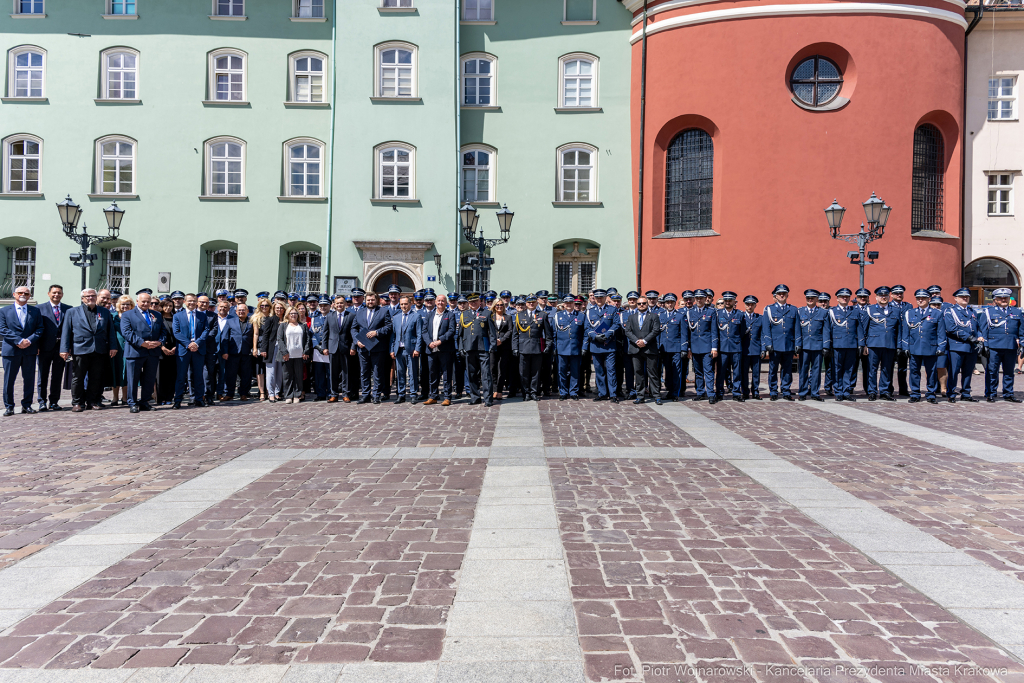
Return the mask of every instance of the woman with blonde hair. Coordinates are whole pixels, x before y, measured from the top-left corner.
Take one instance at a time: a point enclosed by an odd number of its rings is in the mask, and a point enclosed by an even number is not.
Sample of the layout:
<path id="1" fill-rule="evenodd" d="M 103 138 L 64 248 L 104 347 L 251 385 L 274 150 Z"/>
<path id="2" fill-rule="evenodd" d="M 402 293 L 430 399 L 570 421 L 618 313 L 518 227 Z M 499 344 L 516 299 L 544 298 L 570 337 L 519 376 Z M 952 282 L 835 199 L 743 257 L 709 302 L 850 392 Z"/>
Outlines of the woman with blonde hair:
<path id="1" fill-rule="evenodd" d="M 121 314 L 135 307 L 133 299 L 127 295 L 121 295 L 115 303 L 115 312 L 113 316 L 113 325 L 116 332 L 117 354 L 111 358 L 112 382 L 112 399 L 111 406 L 117 406 L 119 402 L 119 391 L 121 404 L 126 404 L 128 390 L 124 354 L 123 352 L 125 341 L 121 333 Z M 145 400 L 150 400 L 147 396 Z"/>
<path id="2" fill-rule="evenodd" d="M 260 298 L 250 319 L 253 331 L 253 344 L 251 352 L 253 359 L 253 370 L 257 379 L 259 395 L 259 401 L 267 401 L 267 391 L 266 380 L 267 364 L 259 350 L 259 334 L 263 320 L 271 316 L 271 304 L 269 298 Z"/>
<path id="3" fill-rule="evenodd" d="M 300 319 L 299 311 L 295 308 L 288 308 L 284 319 L 278 327 L 277 344 L 281 357 L 283 369 L 283 395 L 285 403 L 297 403 L 301 401 L 304 364 L 312 354 L 312 336 L 310 330 Z"/>
<path id="4" fill-rule="evenodd" d="M 257 348 L 266 365 L 266 389 L 269 402 L 275 402 L 280 398 L 283 375 L 283 369 L 277 343 L 279 327 L 285 319 L 287 308 L 281 301 L 275 301 L 271 304 L 270 315 L 262 318 L 257 337 Z"/>
<path id="5" fill-rule="evenodd" d="M 511 322 L 512 318 L 506 309 L 506 302 L 499 298 L 492 305 L 488 316 L 490 345 L 489 350 L 489 362 L 493 391 L 492 400 L 502 400 L 502 389 L 511 389 L 511 367 L 513 355 L 511 341 L 512 331 Z"/>

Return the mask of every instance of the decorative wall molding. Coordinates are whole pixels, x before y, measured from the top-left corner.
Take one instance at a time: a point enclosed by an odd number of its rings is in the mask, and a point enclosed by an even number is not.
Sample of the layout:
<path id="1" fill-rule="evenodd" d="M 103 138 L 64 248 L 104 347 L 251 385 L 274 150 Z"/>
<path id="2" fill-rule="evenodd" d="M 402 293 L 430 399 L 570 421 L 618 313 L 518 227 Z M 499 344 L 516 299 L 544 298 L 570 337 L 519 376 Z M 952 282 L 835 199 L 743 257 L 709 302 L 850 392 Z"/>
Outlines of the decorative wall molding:
<path id="1" fill-rule="evenodd" d="M 370 290 L 378 278 L 384 273 L 391 270 L 397 270 L 409 276 L 418 290 L 424 286 L 426 252 L 434 247 L 434 242 L 374 241 L 353 241 L 353 244 L 362 252 L 363 268 L 362 282 L 364 289 Z"/>

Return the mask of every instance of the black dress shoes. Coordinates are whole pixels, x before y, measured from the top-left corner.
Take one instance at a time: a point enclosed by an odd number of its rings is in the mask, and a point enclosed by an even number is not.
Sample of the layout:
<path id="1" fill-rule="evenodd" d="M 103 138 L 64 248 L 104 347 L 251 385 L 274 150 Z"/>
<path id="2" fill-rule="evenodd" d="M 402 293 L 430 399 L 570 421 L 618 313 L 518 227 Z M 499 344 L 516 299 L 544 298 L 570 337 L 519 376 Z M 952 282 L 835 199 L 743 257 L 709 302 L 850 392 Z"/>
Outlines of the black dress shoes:
<path id="1" fill-rule="evenodd" d="M 9 408 L 6 408 L 3 414 L 4 417 L 13 416 L 15 413 L 13 409 Z"/>
<path id="2" fill-rule="evenodd" d="M 619 402 L 619 398 L 617 397 L 611 397 L 610 401 L 614 404 L 618 404 Z"/>
<path id="3" fill-rule="evenodd" d="M 784 395 L 783 398 L 784 400 L 792 402 L 793 400 L 794 402 L 794 397 L 791 395 Z"/>
<path id="4" fill-rule="evenodd" d="M 733 401 L 738 402 L 745 402 L 745 400 L 743 397 L 739 396 L 734 396 L 733 399 Z"/>
<path id="5" fill-rule="evenodd" d="M 811 398 L 812 400 L 821 402 L 825 401 L 823 397 L 819 395 L 812 395 Z"/>
<path id="6" fill-rule="evenodd" d="M 130 409 L 130 413 L 139 413 L 141 408 L 137 405 L 132 405 Z"/>
<path id="7" fill-rule="evenodd" d="M 937 404 L 938 401 L 937 398 L 929 398 L 927 399 L 926 399 L 928 403 L 935 404 Z"/>
<path id="8" fill-rule="evenodd" d="M 144 412 L 153 411 L 154 409 L 150 404 L 146 403 L 143 403 L 139 405 L 141 411 Z"/>
<path id="9" fill-rule="evenodd" d="M 663 402 L 661 398 L 656 398 L 655 400 L 655 404 L 661 406 L 659 405 L 663 405 Z"/>
<path id="10" fill-rule="evenodd" d="M 1003 399 L 1004 401 L 1014 403 L 1020 403 L 1024 402 L 1022 399 L 1017 398 L 1014 396 L 1004 396 Z"/>
<path id="11" fill-rule="evenodd" d="M 920 397 L 911 397 L 908 402 L 911 403 L 917 403 L 921 401 Z"/>
<path id="12" fill-rule="evenodd" d="M 895 402 L 896 400 L 892 395 L 886 394 L 882 394 L 880 397 L 881 400 L 891 402 Z"/>
<path id="13" fill-rule="evenodd" d="M 632 402 L 635 404 L 642 404 L 646 401 L 641 397 L 638 397 Z"/>
<path id="14" fill-rule="evenodd" d="M 21 413 L 24 414 L 35 414 L 37 411 L 30 406 L 27 406 L 22 408 Z"/>
<path id="15" fill-rule="evenodd" d="M 371 398 L 368 396 L 362 398 L 357 401 L 358 404 L 367 404 L 371 403 Z"/>

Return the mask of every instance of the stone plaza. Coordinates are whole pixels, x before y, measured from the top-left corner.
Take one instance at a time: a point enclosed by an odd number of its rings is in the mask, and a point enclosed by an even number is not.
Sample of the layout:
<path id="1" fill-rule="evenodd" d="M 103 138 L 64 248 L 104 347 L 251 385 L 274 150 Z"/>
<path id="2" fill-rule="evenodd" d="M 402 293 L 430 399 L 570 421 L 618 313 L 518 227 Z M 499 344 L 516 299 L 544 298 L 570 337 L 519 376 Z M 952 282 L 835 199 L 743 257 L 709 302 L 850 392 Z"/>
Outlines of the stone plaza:
<path id="1" fill-rule="evenodd" d="M 983 404 L 671 403 L 665 406 L 505 400 L 492 409 L 460 403 L 448 408 L 307 403 L 286 407 L 228 404 L 210 410 L 128 415 L 124 408 L 79 415 L 64 412 L 5 420 L 0 458 L 0 682 L 462 682 L 581 681 L 788 682 L 1024 682 L 1024 456 L 1020 406 Z"/>

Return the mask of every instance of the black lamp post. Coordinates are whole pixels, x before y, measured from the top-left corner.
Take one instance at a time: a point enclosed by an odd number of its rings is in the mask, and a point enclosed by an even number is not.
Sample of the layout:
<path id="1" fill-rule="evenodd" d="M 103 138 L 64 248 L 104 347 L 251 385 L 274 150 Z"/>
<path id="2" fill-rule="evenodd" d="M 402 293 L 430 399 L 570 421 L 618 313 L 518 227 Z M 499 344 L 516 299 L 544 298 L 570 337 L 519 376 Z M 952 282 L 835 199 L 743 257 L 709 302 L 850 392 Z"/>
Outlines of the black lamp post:
<path id="1" fill-rule="evenodd" d="M 78 223 L 83 211 L 68 195 L 65 200 L 57 204 L 58 210 L 64 233 L 68 238 L 79 245 L 80 251 L 76 253 L 71 253 L 69 258 L 74 265 L 81 268 L 81 277 L 82 289 L 86 289 L 87 279 L 87 269 L 96 260 L 96 255 L 88 253 L 91 245 L 117 239 L 122 219 L 125 211 L 117 206 L 115 201 L 108 207 L 103 210 L 108 228 L 108 236 L 89 235 L 87 231 L 87 225 L 83 225 L 80 233 L 78 229 Z"/>
<path id="2" fill-rule="evenodd" d="M 433 257 L 437 272 L 437 280 L 440 284 L 440 272 L 442 261 L 442 255 L 439 253 L 435 253 Z"/>
<path id="3" fill-rule="evenodd" d="M 479 215 L 475 208 L 468 202 L 459 210 L 462 223 L 464 238 L 478 248 L 478 256 L 473 267 L 476 272 L 476 289 L 483 290 L 484 272 L 490 270 L 494 259 L 485 257 L 485 249 L 505 243 L 509 241 L 511 224 L 514 216 L 514 212 L 509 211 L 506 204 L 496 214 L 499 224 L 500 238 L 484 239 L 482 228 L 477 236 L 477 227 Z"/>
<path id="4" fill-rule="evenodd" d="M 891 208 L 873 193 L 871 197 L 863 203 L 868 230 L 862 222 L 859 232 L 844 234 L 839 232 L 846 209 L 838 204 L 837 200 L 824 210 L 832 238 L 858 245 L 858 251 L 849 251 L 847 255 L 852 265 L 858 265 L 860 272 L 860 288 L 864 288 L 865 276 L 864 267 L 868 264 L 873 264 L 879 256 L 879 252 L 875 251 L 865 252 L 865 248 L 868 243 L 883 237 L 885 228 Z"/>

